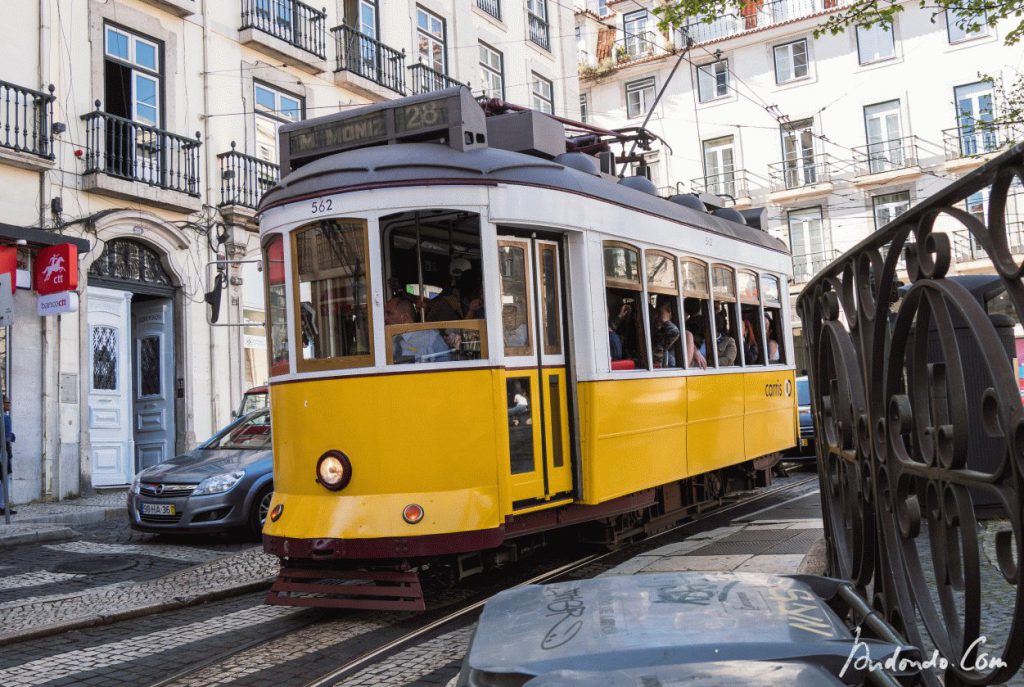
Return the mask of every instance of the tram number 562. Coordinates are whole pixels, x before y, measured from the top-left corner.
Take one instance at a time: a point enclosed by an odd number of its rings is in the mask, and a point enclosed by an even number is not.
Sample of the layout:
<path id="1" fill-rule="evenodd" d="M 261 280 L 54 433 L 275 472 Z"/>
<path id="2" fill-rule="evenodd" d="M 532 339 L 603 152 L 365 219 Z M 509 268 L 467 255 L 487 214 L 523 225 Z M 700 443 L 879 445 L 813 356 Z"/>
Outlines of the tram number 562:
<path id="1" fill-rule="evenodd" d="M 332 200 L 330 199 L 312 200 L 311 214 L 321 214 L 332 210 Z"/>

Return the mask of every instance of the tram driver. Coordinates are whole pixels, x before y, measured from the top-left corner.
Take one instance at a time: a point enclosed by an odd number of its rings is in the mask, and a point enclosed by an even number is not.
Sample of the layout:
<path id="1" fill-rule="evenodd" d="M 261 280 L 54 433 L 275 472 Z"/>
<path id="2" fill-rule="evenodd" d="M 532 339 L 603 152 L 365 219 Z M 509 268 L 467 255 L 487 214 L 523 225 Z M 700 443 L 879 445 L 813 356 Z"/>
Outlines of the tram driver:
<path id="1" fill-rule="evenodd" d="M 446 362 L 451 360 L 451 349 L 436 329 L 421 329 L 401 332 L 392 336 L 392 361 L 396 364 L 419 362 Z M 415 322 L 412 303 L 403 297 L 395 296 L 387 301 L 384 308 L 385 324 L 390 325 L 410 324 Z"/>

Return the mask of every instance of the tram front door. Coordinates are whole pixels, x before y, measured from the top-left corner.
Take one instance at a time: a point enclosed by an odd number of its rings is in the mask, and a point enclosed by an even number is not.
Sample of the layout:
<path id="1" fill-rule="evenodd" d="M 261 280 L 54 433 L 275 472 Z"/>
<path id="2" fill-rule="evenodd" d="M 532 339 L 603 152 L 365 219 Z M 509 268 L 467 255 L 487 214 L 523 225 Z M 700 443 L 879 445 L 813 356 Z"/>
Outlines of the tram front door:
<path id="1" fill-rule="evenodd" d="M 508 236 L 499 236 L 498 252 L 501 287 L 502 323 L 506 368 L 506 395 L 508 414 L 510 485 L 513 510 L 523 511 L 572 497 L 572 465 L 567 385 L 568 381 L 564 335 L 564 277 L 561 270 L 560 245 L 556 241 Z"/>

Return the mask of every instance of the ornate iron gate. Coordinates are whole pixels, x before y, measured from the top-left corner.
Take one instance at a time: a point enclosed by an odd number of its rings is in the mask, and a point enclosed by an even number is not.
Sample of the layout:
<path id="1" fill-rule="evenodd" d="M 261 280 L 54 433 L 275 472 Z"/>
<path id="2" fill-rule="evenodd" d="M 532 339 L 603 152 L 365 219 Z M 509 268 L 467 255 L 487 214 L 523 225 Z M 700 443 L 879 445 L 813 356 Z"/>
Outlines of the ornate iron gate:
<path id="1" fill-rule="evenodd" d="M 923 676 L 928 685 L 986 685 L 1005 682 L 1017 672 L 1024 658 L 1024 597 L 1021 582 L 1024 475 L 1024 413 L 1015 368 L 1014 324 L 1024 321 L 1024 265 L 1016 262 L 1010 240 L 1024 177 L 1024 145 L 1018 145 L 913 208 L 841 256 L 810 281 L 796 303 L 807 343 L 823 512 L 832 575 L 852 581 L 867 601 L 928 658 L 937 649 L 941 658 Z M 951 239 L 966 230 L 985 251 L 989 276 L 965 279 L 948 274 L 955 258 Z M 969 213 L 967 200 L 982 191 L 989 194 L 987 214 Z"/>

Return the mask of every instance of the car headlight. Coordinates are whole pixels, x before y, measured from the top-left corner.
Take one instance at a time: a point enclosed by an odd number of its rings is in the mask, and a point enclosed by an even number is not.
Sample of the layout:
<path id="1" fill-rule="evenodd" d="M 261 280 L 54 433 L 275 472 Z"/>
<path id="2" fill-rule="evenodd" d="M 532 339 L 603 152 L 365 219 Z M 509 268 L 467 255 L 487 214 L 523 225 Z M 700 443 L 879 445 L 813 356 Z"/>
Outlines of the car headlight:
<path id="1" fill-rule="evenodd" d="M 140 494 L 140 487 L 142 476 L 141 478 L 141 473 L 137 473 L 132 482 L 131 489 L 131 493 L 135 495 Z"/>
<path id="2" fill-rule="evenodd" d="M 244 476 L 244 471 L 233 471 L 231 472 L 217 475 L 204 479 L 198 485 L 191 495 L 203 495 L 221 493 L 230 490 Z"/>

